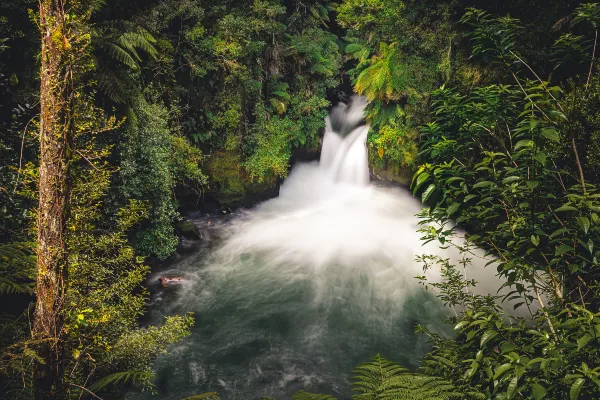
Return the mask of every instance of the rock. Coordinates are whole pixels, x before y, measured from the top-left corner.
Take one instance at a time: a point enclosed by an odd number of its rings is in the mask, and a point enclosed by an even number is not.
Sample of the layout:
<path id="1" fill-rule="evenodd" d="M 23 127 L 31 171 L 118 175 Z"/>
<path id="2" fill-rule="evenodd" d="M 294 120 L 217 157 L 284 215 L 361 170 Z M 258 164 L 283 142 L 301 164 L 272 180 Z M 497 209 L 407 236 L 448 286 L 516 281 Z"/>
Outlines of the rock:
<path id="1" fill-rule="evenodd" d="M 194 223 L 190 221 L 182 221 L 177 224 L 176 227 L 177 230 L 180 235 L 185 238 L 195 240 L 201 239 L 202 237 L 200 233 Z"/>
<path id="2" fill-rule="evenodd" d="M 180 283 L 184 281 L 184 278 L 179 276 L 170 277 L 164 276 L 165 277 L 161 277 L 158 279 L 161 284 L 163 287 L 167 287 L 169 283 L 176 282 L 176 283 Z"/>

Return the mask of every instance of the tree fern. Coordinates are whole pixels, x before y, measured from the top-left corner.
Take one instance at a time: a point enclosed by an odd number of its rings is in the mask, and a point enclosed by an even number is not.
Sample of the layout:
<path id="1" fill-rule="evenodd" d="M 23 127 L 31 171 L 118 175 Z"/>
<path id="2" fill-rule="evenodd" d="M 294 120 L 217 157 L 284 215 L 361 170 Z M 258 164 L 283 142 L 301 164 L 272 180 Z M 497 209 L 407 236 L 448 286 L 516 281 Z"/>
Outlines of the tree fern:
<path id="1" fill-rule="evenodd" d="M 371 65 L 362 71 L 355 80 L 355 91 L 370 100 L 381 99 L 389 99 L 394 92 L 393 78 L 396 54 L 396 47 L 394 43 L 389 46 L 383 42 L 380 47 L 379 55 L 373 57 L 371 61 Z"/>
<path id="2" fill-rule="evenodd" d="M 352 391 L 359 393 L 353 396 L 353 400 L 442 400 L 461 399 L 462 396 L 451 383 L 438 378 L 427 375 L 412 373 L 407 369 L 378 355 L 369 362 L 363 364 L 356 368 Z"/>
<path id="3" fill-rule="evenodd" d="M 154 46 L 156 39 L 145 29 L 139 27 L 135 30 L 127 31 L 119 34 L 102 32 L 97 32 L 96 42 L 103 49 L 114 59 L 136 71 L 140 69 L 139 63 L 142 59 L 138 51 L 142 51 L 154 59 L 157 56 L 158 52 Z"/>

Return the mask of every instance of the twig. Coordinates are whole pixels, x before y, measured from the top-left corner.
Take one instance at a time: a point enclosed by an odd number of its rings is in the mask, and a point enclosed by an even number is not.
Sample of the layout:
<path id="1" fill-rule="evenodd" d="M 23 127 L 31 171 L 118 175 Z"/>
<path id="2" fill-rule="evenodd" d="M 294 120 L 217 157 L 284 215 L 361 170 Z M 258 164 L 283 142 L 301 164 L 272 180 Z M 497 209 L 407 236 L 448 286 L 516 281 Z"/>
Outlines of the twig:
<path id="1" fill-rule="evenodd" d="M 100 171 L 89 159 L 78 150 L 76 150 L 78 154 L 86 160 L 96 171 L 100 172 Z"/>
<path id="2" fill-rule="evenodd" d="M 574 136 L 571 138 L 573 150 L 575 155 L 577 167 L 579 172 L 580 178 L 580 182 L 582 186 L 582 190 L 584 195 L 586 194 L 586 187 L 584 175 L 578 152 L 576 145 L 575 137 Z"/>
<path id="3" fill-rule="evenodd" d="M 535 279 L 534 277 L 532 284 L 533 282 L 533 288 L 537 298 L 539 302 L 546 320 L 553 335 L 556 345 L 558 342 L 558 338 L 555 330 L 549 315 L 547 311 L 545 310 L 545 306 L 535 283 Z"/>
<path id="4" fill-rule="evenodd" d="M 21 145 L 20 152 L 19 167 L 16 180 L 15 185 L 13 192 L 13 196 L 15 194 L 17 189 L 20 177 L 20 174 L 22 170 L 22 164 L 24 148 L 24 141 L 29 125 L 33 120 L 36 117 L 32 117 L 27 123 L 25 127 L 23 132 Z"/>
<path id="5" fill-rule="evenodd" d="M 69 385 L 77 387 L 87 392 L 97 399 L 102 400 L 103 400 L 102 398 L 98 396 L 94 393 L 84 387 L 78 385 L 73 383 L 69 383 Z"/>
<path id="6" fill-rule="evenodd" d="M 545 86 L 546 83 L 542 80 L 530 66 L 516 54 L 512 51 L 509 52 L 514 56 L 530 70 L 536 78 L 544 87 L 552 99 L 556 101 L 559 107 L 564 113 L 564 111 L 560 103 L 554 96 Z"/>
<path id="7" fill-rule="evenodd" d="M 595 35 L 595 39 L 594 44 L 592 57 L 586 85 L 586 92 L 588 88 L 590 83 L 590 82 L 593 69 L 595 56 L 596 49 L 598 37 L 598 31 L 596 28 Z"/>

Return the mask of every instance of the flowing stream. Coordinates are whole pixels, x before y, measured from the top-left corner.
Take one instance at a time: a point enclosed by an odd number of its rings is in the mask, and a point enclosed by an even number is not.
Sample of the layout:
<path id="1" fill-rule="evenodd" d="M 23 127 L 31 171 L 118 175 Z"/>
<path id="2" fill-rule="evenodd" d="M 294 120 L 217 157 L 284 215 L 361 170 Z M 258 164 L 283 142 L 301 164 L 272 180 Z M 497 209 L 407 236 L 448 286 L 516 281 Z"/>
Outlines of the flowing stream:
<path id="1" fill-rule="evenodd" d="M 249 400 L 267 396 L 282 400 L 299 390 L 331 394 L 343 400 L 350 397 L 349 379 L 355 366 L 378 353 L 409 367 L 416 367 L 428 349 L 425 339 L 413 332 L 418 323 L 438 332 L 444 331 L 442 321 L 446 312 L 430 290 L 426 292 L 414 277 L 424 273 L 414 256 L 442 251 L 433 244 L 423 248 L 417 228 L 420 203 L 403 189 L 377 186 L 369 182 L 366 142 L 368 126 L 361 125 L 365 101 L 357 97 L 350 105 L 339 104 L 328 117 L 320 162 L 296 165 L 280 189 L 279 197 L 265 202 L 250 210 L 237 212 L 228 218 L 201 217 L 193 221 L 202 231 L 208 245 L 174 263 L 169 270 L 153 275 L 152 282 L 168 274 L 182 276 L 185 281 L 154 292 L 149 319 L 156 323 L 168 314 L 194 312 L 196 320 L 192 335 L 157 361 L 159 396 L 147 394 L 146 398 L 175 399 L 215 390 L 224 399 Z"/>

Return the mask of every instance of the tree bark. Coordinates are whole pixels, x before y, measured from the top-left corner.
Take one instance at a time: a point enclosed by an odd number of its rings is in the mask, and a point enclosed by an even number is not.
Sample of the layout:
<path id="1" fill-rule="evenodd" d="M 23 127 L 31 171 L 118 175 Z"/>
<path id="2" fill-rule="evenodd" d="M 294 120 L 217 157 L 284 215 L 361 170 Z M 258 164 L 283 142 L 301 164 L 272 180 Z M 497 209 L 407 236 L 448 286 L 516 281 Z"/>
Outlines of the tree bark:
<path id="1" fill-rule="evenodd" d="M 39 342 L 38 352 L 45 362 L 36 362 L 34 369 L 35 381 L 35 398 L 40 400 L 64 398 L 67 394 L 64 386 L 63 349 L 62 337 L 63 333 L 64 317 L 62 310 L 67 284 L 67 257 L 64 238 L 65 234 L 70 192 L 69 169 L 72 133 L 73 72 L 68 49 L 68 24 L 64 6 L 68 0 L 39 0 L 39 22 L 41 31 L 40 112 L 40 155 L 39 178 L 39 202 L 37 222 L 37 276 L 36 293 L 37 299 L 33 330 L 34 339 Z"/>

